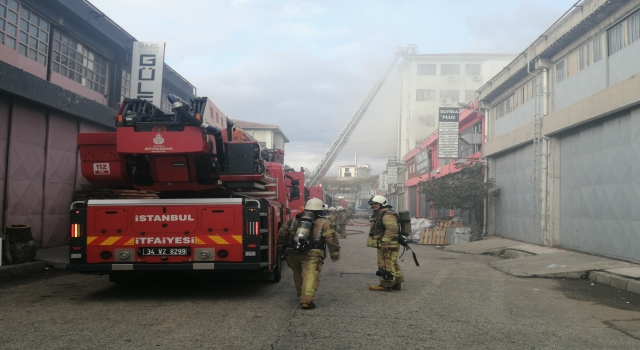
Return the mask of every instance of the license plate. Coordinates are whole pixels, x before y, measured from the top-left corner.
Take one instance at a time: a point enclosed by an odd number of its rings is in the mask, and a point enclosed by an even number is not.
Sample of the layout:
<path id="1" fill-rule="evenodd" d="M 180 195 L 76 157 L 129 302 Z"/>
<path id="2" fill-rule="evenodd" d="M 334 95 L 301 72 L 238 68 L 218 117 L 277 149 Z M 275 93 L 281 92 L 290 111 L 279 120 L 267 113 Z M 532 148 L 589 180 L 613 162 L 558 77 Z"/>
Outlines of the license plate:
<path id="1" fill-rule="evenodd" d="M 138 254 L 141 256 L 187 256 L 191 255 L 190 247 L 169 247 L 167 248 L 138 248 Z"/>

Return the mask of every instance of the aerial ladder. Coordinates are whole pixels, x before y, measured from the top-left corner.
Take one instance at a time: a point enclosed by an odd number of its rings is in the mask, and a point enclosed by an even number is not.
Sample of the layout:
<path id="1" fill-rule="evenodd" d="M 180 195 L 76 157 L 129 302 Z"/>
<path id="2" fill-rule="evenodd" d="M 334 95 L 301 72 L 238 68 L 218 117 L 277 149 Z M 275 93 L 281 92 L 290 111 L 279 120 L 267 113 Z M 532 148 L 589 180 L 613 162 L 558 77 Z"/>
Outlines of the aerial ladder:
<path id="1" fill-rule="evenodd" d="M 379 81 L 375 83 L 372 89 L 362 104 L 349 121 L 337 138 L 332 144 L 330 148 L 324 157 L 320 162 L 311 175 L 305 182 L 305 186 L 310 187 L 316 186 L 326 174 L 346 144 L 351 134 L 355 129 L 362 118 L 365 114 L 369 106 L 383 85 L 389 74 L 399 59 L 408 55 L 413 55 L 417 53 L 417 45 L 407 45 L 399 47 L 392 60 Z"/>

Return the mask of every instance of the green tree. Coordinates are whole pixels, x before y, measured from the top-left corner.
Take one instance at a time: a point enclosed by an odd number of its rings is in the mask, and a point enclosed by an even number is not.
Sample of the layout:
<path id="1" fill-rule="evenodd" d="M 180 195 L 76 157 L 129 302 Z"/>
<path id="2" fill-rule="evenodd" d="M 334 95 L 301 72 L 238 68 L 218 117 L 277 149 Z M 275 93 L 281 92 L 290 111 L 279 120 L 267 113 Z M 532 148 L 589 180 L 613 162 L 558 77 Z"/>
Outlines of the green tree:
<path id="1" fill-rule="evenodd" d="M 421 183 L 421 191 L 425 196 L 426 200 L 435 208 L 457 209 L 464 211 L 468 210 L 474 213 L 480 231 L 482 230 L 483 224 L 483 207 L 484 201 L 488 196 L 490 191 L 495 188 L 495 184 L 492 180 L 484 181 L 484 176 L 485 164 L 479 161 L 472 161 L 467 163 L 458 163 L 455 165 L 458 171 L 438 178 L 433 178 Z"/>

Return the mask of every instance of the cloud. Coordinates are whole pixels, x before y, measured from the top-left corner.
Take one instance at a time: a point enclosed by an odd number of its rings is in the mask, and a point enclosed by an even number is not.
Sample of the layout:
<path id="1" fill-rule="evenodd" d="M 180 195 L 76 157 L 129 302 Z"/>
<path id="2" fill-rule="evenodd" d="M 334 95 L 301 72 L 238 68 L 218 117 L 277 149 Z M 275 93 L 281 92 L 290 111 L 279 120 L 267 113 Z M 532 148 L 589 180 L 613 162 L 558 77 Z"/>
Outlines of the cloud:
<path id="1" fill-rule="evenodd" d="M 278 125 L 292 142 L 286 145 L 286 161 L 289 166 L 314 168 L 371 91 L 389 63 L 398 45 L 412 43 L 420 46 L 420 53 L 463 52 L 520 52 L 576 0 L 460 0 L 438 1 L 388 0 L 345 1 L 341 0 L 185 0 L 179 3 L 167 0 L 90 0 L 100 9 L 139 40 L 167 42 L 166 62 L 197 87 L 199 95 L 209 97 L 224 113 L 233 118 Z M 359 162 L 372 164 L 375 173 L 382 170 L 388 157 L 396 155 L 397 121 L 399 114 L 398 84 L 393 70 L 334 164 L 353 163 L 354 153 L 358 154 Z"/>

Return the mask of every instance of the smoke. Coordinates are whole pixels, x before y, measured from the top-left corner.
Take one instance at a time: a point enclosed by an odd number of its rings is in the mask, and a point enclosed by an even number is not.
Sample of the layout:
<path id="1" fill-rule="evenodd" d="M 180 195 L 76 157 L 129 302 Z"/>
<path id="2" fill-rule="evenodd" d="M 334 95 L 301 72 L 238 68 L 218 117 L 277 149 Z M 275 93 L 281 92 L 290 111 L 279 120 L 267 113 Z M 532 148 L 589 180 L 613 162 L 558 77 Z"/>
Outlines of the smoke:
<path id="1" fill-rule="evenodd" d="M 466 24 L 473 36 L 473 51 L 478 52 L 505 53 L 520 53 L 547 29 L 568 9 L 571 4 L 564 6 L 554 6 L 550 4 L 543 4 L 539 1 L 528 0 L 517 2 L 515 8 L 509 8 L 497 11 L 493 8 L 466 18 Z"/>
<path id="2" fill-rule="evenodd" d="M 198 88 L 198 95 L 209 97 L 230 118 L 277 125 L 291 141 L 285 148 L 285 162 L 294 168 L 305 167 L 313 169 L 363 102 L 391 60 L 398 45 L 417 44 L 421 53 L 464 52 L 520 52 L 575 1 L 573 0 L 482 0 L 423 1 L 403 0 L 343 1 L 267 0 L 186 0 L 178 8 L 173 0 L 90 0 L 101 10 L 140 41 L 166 41 L 166 62 Z M 376 173 L 382 170 L 389 156 L 396 156 L 399 103 L 396 73 L 394 69 L 336 161 L 329 175 L 337 174 L 336 166 L 352 164 L 356 153 L 360 164 L 369 163 Z"/>

